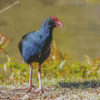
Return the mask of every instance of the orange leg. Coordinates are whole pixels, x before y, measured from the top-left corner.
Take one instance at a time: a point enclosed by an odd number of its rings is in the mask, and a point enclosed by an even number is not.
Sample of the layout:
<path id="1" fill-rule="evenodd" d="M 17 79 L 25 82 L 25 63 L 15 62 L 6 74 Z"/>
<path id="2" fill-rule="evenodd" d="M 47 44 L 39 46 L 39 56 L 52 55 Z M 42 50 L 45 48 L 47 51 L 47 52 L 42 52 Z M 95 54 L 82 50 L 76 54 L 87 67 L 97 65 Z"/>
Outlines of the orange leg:
<path id="1" fill-rule="evenodd" d="M 30 69 L 30 73 L 29 82 L 29 87 L 27 88 L 28 87 L 22 88 L 18 88 L 17 90 L 23 89 L 21 90 L 27 89 L 26 92 L 26 93 L 30 91 L 32 89 L 34 91 L 35 91 L 32 84 L 32 72 L 33 68 L 32 64 L 29 65 Z"/>
<path id="2" fill-rule="evenodd" d="M 39 89 L 35 90 L 33 87 L 32 82 L 32 72 L 33 68 L 31 64 L 29 65 L 30 67 L 30 74 L 29 83 L 29 87 L 28 88 L 24 88 L 22 89 L 27 89 L 26 92 L 28 92 L 32 89 L 35 93 L 42 93 L 40 94 L 44 93 L 42 86 L 41 71 L 41 65 L 39 65 L 38 72 L 39 85 Z"/>
<path id="3" fill-rule="evenodd" d="M 39 85 L 39 89 L 34 92 L 36 93 L 44 93 L 42 86 L 42 82 L 41 75 L 41 65 L 39 65 L 38 72 Z"/>
<path id="4" fill-rule="evenodd" d="M 32 74 L 33 66 L 31 65 L 29 65 L 30 69 L 30 74 L 29 83 L 29 87 L 26 92 L 29 92 L 32 88 L 34 90 L 32 86 Z"/>

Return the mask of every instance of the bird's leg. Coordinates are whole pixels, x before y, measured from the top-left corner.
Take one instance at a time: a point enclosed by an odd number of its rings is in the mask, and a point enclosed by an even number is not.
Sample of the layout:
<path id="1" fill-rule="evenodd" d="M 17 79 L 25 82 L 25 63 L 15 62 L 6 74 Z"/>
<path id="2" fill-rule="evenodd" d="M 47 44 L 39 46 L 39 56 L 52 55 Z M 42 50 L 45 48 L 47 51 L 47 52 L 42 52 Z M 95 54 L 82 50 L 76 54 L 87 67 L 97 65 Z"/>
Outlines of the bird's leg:
<path id="1" fill-rule="evenodd" d="M 38 72 L 39 85 L 39 89 L 42 89 L 42 85 L 41 74 L 41 65 L 39 65 Z"/>
<path id="2" fill-rule="evenodd" d="M 29 87 L 33 86 L 32 85 L 32 72 L 33 68 L 31 64 L 30 67 L 30 74 L 29 83 Z"/>
<path id="3" fill-rule="evenodd" d="M 27 89 L 26 92 L 28 92 L 32 89 L 34 91 L 35 91 L 32 84 L 32 72 L 33 68 L 32 64 L 29 65 L 30 69 L 30 73 L 29 82 L 29 87 L 27 88 L 28 87 L 23 88 L 19 88 L 16 90 L 20 90 L 21 89 L 22 90 Z"/>
<path id="4" fill-rule="evenodd" d="M 42 86 L 42 82 L 41 75 L 41 65 L 39 65 L 38 72 L 39 85 L 39 89 L 35 92 L 38 93 L 44 93 Z"/>
<path id="5" fill-rule="evenodd" d="M 32 73 L 33 67 L 30 63 L 29 68 L 30 66 L 30 74 L 29 83 L 29 87 L 26 92 L 29 92 L 32 88 Z M 33 88 L 33 90 L 34 90 L 34 89 Z"/>

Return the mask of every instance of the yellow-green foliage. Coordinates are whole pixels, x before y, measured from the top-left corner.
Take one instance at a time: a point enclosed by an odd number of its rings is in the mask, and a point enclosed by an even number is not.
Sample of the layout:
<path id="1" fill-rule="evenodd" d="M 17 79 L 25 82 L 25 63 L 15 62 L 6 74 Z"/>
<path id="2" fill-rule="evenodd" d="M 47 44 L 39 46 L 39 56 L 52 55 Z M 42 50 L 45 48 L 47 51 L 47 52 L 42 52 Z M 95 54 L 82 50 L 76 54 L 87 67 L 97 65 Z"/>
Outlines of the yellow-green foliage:
<path id="1" fill-rule="evenodd" d="M 90 79 L 99 78 L 100 74 L 100 58 L 96 58 L 96 59 L 92 61 L 87 55 L 84 56 L 85 58 L 84 62 L 82 64 L 78 62 L 70 63 L 69 62 L 70 59 L 67 53 L 65 54 L 63 58 L 61 57 L 57 48 L 56 42 L 54 40 L 52 46 L 51 58 L 50 58 L 43 63 L 42 66 L 42 78 L 45 79 L 45 78 L 49 79 L 53 79 L 54 78 L 58 80 L 61 79 L 66 79 L 64 80 L 69 79 L 71 80 L 82 79 L 80 80 L 85 79 Z M 11 73 L 12 73 L 10 77 L 6 80 L 5 81 L 3 77 L 1 73 L 0 75 L 0 79 L 2 83 L 11 84 L 18 84 L 16 85 L 26 82 L 24 83 L 28 83 L 29 75 L 29 68 L 27 64 L 19 64 L 15 62 L 13 62 L 13 58 L 9 58 L 9 56 L 7 56 L 8 58 L 8 62 L 4 64 L 4 68 L 6 69 L 7 68 L 5 67 L 10 68 Z M 38 67 L 38 63 L 33 63 L 33 80 L 38 81 L 37 72 Z"/>
<path id="2" fill-rule="evenodd" d="M 12 42 L 12 39 L 7 39 L 6 36 L 4 36 L 1 32 L 0 34 L 0 51 L 2 51 L 6 54 L 7 54 L 7 50 L 6 52 L 5 49 L 11 40 Z M 5 43 L 5 41 L 6 41 L 6 42 Z"/>

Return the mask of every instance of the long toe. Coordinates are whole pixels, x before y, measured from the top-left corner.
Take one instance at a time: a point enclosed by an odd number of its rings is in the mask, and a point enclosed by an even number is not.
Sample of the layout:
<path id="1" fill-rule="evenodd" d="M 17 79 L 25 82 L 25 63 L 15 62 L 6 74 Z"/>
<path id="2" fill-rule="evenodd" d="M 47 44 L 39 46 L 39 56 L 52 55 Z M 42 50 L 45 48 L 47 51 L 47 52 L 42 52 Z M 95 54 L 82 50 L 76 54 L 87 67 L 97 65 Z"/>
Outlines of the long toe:
<path id="1" fill-rule="evenodd" d="M 13 90 L 24 90 L 29 88 L 25 87 L 23 88 L 18 88 Z"/>
<path id="2" fill-rule="evenodd" d="M 26 91 L 27 94 L 31 89 L 31 87 L 29 87 Z"/>
<path id="3" fill-rule="evenodd" d="M 44 90 L 42 89 L 39 89 L 35 90 L 35 93 L 38 94 L 43 94 L 44 92 Z"/>
<path id="4" fill-rule="evenodd" d="M 29 87 L 26 91 L 26 93 L 30 92 L 31 90 L 34 91 L 36 90 L 32 87 Z"/>

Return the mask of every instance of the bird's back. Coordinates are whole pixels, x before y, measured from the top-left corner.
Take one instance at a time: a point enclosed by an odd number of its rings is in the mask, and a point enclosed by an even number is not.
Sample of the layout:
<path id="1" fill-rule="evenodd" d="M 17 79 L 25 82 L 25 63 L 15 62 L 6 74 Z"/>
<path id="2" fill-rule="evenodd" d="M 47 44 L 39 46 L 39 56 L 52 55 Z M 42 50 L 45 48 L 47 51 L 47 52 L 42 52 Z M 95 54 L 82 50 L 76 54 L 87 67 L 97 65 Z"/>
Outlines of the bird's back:
<path id="1" fill-rule="evenodd" d="M 35 62 L 39 62 L 39 60 L 41 56 L 40 56 L 42 52 L 42 55 L 46 56 L 44 54 L 46 49 L 46 45 L 47 47 L 49 43 L 48 44 L 46 40 L 49 39 L 47 37 L 49 36 L 44 35 L 46 36 L 42 35 L 43 34 L 39 31 L 35 31 L 37 32 L 32 32 L 28 33 L 23 36 L 21 41 L 20 41 L 18 46 L 22 56 L 25 62 L 29 64 L 30 63 Z M 48 48 L 49 50 L 49 47 Z"/>
<path id="2" fill-rule="evenodd" d="M 32 34 L 32 32 L 30 32 L 26 34 L 25 33 L 18 45 L 18 47 L 20 51 L 21 55 L 22 53 L 22 45 L 23 41 L 27 40 L 27 36 L 31 34 Z M 35 31 L 33 31 L 34 34 Z"/>
<path id="3" fill-rule="evenodd" d="M 50 53 L 50 47 L 52 39 L 52 34 L 53 28 L 57 26 L 61 27 L 62 26 L 61 22 L 56 18 L 54 17 L 50 17 L 46 19 L 45 19 L 43 23 L 42 24 L 40 31 L 32 32 L 28 33 L 24 35 L 21 41 L 20 41 L 18 46 L 22 56 L 25 62 L 29 64 L 33 62 L 37 62 L 36 61 L 40 63 L 38 64 L 42 64 L 44 60 L 45 60 L 49 57 Z"/>

